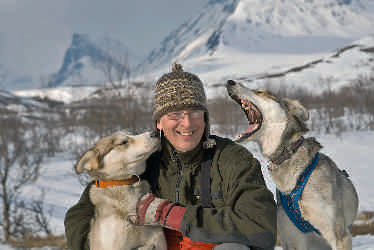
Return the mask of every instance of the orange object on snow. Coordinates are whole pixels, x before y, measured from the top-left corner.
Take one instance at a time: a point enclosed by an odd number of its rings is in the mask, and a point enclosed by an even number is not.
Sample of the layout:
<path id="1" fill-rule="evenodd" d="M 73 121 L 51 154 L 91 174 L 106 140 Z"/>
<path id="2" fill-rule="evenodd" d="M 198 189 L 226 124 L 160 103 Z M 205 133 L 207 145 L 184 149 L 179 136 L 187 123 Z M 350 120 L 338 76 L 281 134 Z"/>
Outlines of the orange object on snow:
<path id="1" fill-rule="evenodd" d="M 213 249 L 216 245 L 216 244 L 205 243 L 201 242 L 192 242 L 189 238 L 184 236 L 179 232 L 177 231 L 164 228 L 164 231 L 167 243 L 168 248 L 166 249 L 171 250 L 209 250 Z"/>

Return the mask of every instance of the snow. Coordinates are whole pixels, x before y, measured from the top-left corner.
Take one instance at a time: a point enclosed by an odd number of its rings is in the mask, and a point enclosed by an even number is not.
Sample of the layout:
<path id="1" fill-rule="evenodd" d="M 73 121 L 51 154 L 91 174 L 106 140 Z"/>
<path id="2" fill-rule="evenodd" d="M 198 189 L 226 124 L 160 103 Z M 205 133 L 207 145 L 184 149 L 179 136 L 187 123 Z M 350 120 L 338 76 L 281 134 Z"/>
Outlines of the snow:
<path id="1" fill-rule="evenodd" d="M 33 89 L 14 91 L 14 95 L 15 94 L 19 96 L 26 97 L 38 96 L 42 98 L 47 98 L 68 103 L 86 98 L 93 92 L 98 89 L 98 86 L 66 86 L 68 87 L 50 88 Z"/>
<path id="2" fill-rule="evenodd" d="M 350 175 L 359 195 L 360 202 L 359 209 L 361 211 L 367 210 L 374 211 L 374 191 L 372 177 L 374 173 L 372 166 L 372 162 L 374 162 L 374 156 L 372 148 L 374 147 L 374 132 L 348 132 L 344 133 L 339 136 L 322 134 L 310 134 L 307 136 L 315 136 L 323 146 L 322 152 L 330 156 L 337 164 L 341 169 L 345 169 Z M 84 188 L 79 182 L 77 176 L 73 170 L 74 160 L 72 160 L 72 156 L 66 153 L 61 153 L 52 158 L 45 159 L 42 166 L 42 177 L 34 184 L 26 188 L 23 194 L 26 197 L 33 196 L 37 197 L 43 188 L 46 194 L 45 199 L 47 209 L 53 207 L 52 220 L 51 218 L 52 229 L 55 234 L 64 234 L 63 220 L 67 209 L 77 202 Z M 263 167 L 263 173 L 268 186 L 274 193 L 275 187 L 266 168 L 266 159 L 262 157 L 257 146 L 253 143 L 245 144 L 249 149 L 260 161 Z M 374 236 L 354 236 L 353 244 L 355 249 L 374 249 Z M 0 250 L 8 250 L 13 249 L 6 246 L 0 245 Z"/>
<path id="3" fill-rule="evenodd" d="M 315 1 L 308 3 L 307 1 L 291 0 L 286 1 L 278 0 L 269 1 L 255 0 L 244 0 L 239 3 L 238 7 L 229 20 L 238 21 L 244 26 L 253 30 L 259 27 L 266 33 L 290 36 L 304 35 L 321 36 L 334 36 L 349 37 L 356 33 L 366 32 L 370 31 L 369 23 L 373 21 L 372 17 L 362 11 L 349 5 L 339 5 L 336 0 L 329 1 L 325 0 L 319 2 Z M 359 26 L 363 29 L 359 31 L 355 27 Z"/>
<path id="4" fill-rule="evenodd" d="M 356 10 L 345 6 L 331 8 L 336 11 L 335 16 L 322 6 L 337 1 L 327 0 L 319 0 L 317 8 L 312 8 L 302 0 L 280 1 L 246 0 L 240 2 L 234 13 L 226 12 L 223 16 L 224 6 L 216 5 L 205 14 L 202 13 L 176 30 L 163 45 L 169 50 L 162 54 L 156 54 L 161 51 L 154 51 L 161 62 L 177 51 L 177 62 L 182 63 L 185 70 L 197 74 L 205 85 L 208 99 L 227 95 L 224 85 L 229 78 L 239 81 L 252 88 L 261 88 L 269 81 L 282 88 L 291 88 L 300 86 L 317 94 L 328 87 L 327 80 L 333 89 L 337 89 L 360 76 L 374 71 L 374 54 L 361 52 L 361 48 L 374 47 L 374 35 L 367 35 L 353 42 L 347 36 L 358 32 L 368 34 L 370 30 L 365 26 L 374 24 L 373 17 L 360 12 L 360 3 L 369 6 L 367 11 L 374 12 L 374 0 L 355 0 Z M 374 131 L 359 131 L 357 132 L 345 132 L 339 135 L 325 134 L 310 132 L 307 136 L 314 136 L 323 146 L 322 152 L 330 156 L 341 169 L 345 169 L 350 175 L 359 195 L 359 211 L 374 211 L 373 165 Z M 44 159 L 42 166 L 42 176 L 36 183 L 27 187 L 22 191 L 25 198 L 37 197 L 45 190 L 45 205 L 47 210 L 52 209 L 51 223 L 54 234 L 64 234 L 63 220 L 67 209 L 77 202 L 84 188 L 73 170 L 74 161 L 72 155 L 66 152 Z M 25 97 L 39 96 L 69 103 L 89 97 L 97 90 L 98 86 L 67 86 L 56 88 L 34 89 L 15 91 L 15 95 Z M 205 44 L 216 27 L 216 23 L 226 23 L 222 29 L 222 40 L 213 56 L 207 54 Z M 253 143 L 246 143 L 247 148 L 260 160 L 267 185 L 275 193 L 275 186 L 266 167 L 267 161 L 260 153 L 258 147 Z M 374 236 L 370 235 L 353 237 L 353 250 L 374 250 Z M 153 72 L 137 76 L 133 81 L 138 82 L 144 81 L 149 86 L 153 85 L 156 79 L 166 72 L 170 72 L 170 64 Z M 285 72 L 295 67 L 308 64 L 317 60 L 322 62 L 296 73 L 289 73 L 284 76 L 267 80 L 259 79 L 265 75 Z M 337 49 L 351 44 L 362 46 L 353 48 L 335 57 L 331 48 Z M 151 95 L 151 89 L 144 85 L 144 89 L 131 89 L 131 93 L 145 97 Z M 345 20 L 339 20 L 338 15 L 339 11 L 346 12 Z M 15 249 L 0 243 L 0 250 L 15 250 Z M 0 91 L 0 95 L 6 98 L 15 97 L 9 93 Z M 65 144 L 69 146 L 69 140 L 77 140 L 77 138 L 67 138 Z M 279 33 L 286 33 L 288 37 L 280 37 Z M 236 1 L 226 1 L 234 5 Z M 304 7 L 304 14 L 299 13 Z M 285 25 L 280 22 L 293 23 Z M 32 102 L 29 98 L 23 101 Z M 276 3 L 273 7 L 269 2 Z M 14 109 L 21 108 L 14 105 Z M 357 26 L 363 27 L 355 30 Z M 247 20 L 250 15 L 251 21 Z"/>

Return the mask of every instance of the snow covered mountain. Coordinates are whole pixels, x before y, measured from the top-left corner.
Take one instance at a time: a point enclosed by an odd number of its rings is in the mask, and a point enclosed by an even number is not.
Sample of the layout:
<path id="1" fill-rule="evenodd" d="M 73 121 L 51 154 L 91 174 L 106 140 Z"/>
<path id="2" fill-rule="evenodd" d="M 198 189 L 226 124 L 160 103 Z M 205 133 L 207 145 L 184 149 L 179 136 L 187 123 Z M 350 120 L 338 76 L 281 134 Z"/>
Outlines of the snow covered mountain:
<path id="1" fill-rule="evenodd" d="M 49 87 L 64 86 L 78 86 L 82 85 L 86 86 L 101 85 L 110 79 L 114 81 L 119 80 L 119 75 L 127 66 L 131 67 L 130 62 L 135 61 L 135 55 L 123 44 L 119 41 L 107 36 L 105 37 L 90 37 L 86 34 L 82 34 L 74 33 L 72 37 L 71 45 L 66 51 L 60 68 L 57 73 L 51 74 L 44 85 Z"/>
<path id="2" fill-rule="evenodd" d="M 197 16 L 188 21 L 172 32 L 161 42 L 161 47 L 154 49 L 139 67 L 143 71 L 152 70 L 175 61 L 182 62 L 188 59 L 204 55 L 219 56 L 221 52 L 227 49 L 235 49 L 243 52 L 294 53 L 327 52 L 342 46 L 371 32 L 374 25 L 373 9 L 374 3 L 369 0 L 243 0 L 210 0 Z"/>
<path id="3" fill-rule="evenodd" d="M 137 71 L 132 70 L 132 76 L 138 76 L 134 81 L 145 82 L 149 85 L 161 74 L 170 70 L 171 63 L 176 62 L 182 63 L 186 69 L 196 73 L 211 84 L 215 84 L 228 77 L 253 79 L 253 75 L 266 74 L 273 74 L 275 70 L 285 70 L 319 60 L 334 51 L 343 48 L 369 34 L 374 26 L 374 0 L 214 0 L 210 0 L 197 16 L 191 19 L 169 34 L 163 41 L 160 48 L 154 49 L 144 61 L 138 66 Z M 25 89 L 45 87 L 65 87 L 85 85 L 100 85 L 108 79 L 104 75 L 103 65 L 110 61 L 114 68 L 121 64 L 114 55 L 119 55 L 100 39 L 80 34 L 74 34 L 70 45 L 67 49 L 60 68 L 56 73 L 52 74 L 43 82 L 29 83 Z M 367 53 L 357 53 L 363 56 L 363 61 L 367 59 Z M 23 90 L 19 87 L 13 90 Z M 356 61 L 361 60 L 357 56 Z M 129 62 L 135 62 L 130 58 Z M 344 74 L 349 77 L 349 73 Z"/>
<path id="4" fill-rule="evenodd" d="M 70 47 L 66 50 L 61 67 L 57 73 L 52 74 L 49 78 L 47 83 L 48 87 L 80 85 L 102 83 L 105 79 L 102 66 L 108 63 L 112 63 L 115 67 L 119 63 L 108 53 L 108 49 L 93 42 L 87 35 L 74 33 Z"/>
<path id="5" fill-rule="evenodd" d="M 285 85 L 292 88 L 299 88 L 306 89 L 315 94 L 321 93 L 329 88 L 334 91 L 338 90 L 342 87 L 348 86 L 359 80 L 370 82 L 374 83 L 374 34 L 372 34 L 336 50 L 320 58 L 295 66 L 271 69 L 267 72 L 240 77 L 237 79 L 249 83 L 258 87 L 263 87 L 272 82 L 273 87 L 277 84 L 279 88 Z M 374 85 L 366 86 L 361 85 L 362 88 L 374 88 Z"/>
<path id="6" fill-rule="evenodd" d="M 227 96 L 225 85 L 228 79 L 238 80 L 252 88 L 271 88 L 303 89 L 317 95 L 329 88 L 334 91 L 351 84 L 358 79 L 374 79 L 374 34 L 364 37 L 328 53 L 295 55 L 289 54 L 257 54 L 232 51 L 227 51 L 220 57 L 212 57 L 207 55 L 187 60 L 184 69 L 187 71 L 196 73 L 204 83 L 208 98 L 213 99 L 217 97 Z M 27 97 L 37 96 L 41 98 L 49 97 L 54 100 L 67 103 L 87 98 L 96 97 L 95 93 L 101 89 L 97 86 L 65 86 L 67 87 L 50 88 L 18 91 L 14 93 L 20 96 Z M 128 89 L 133 96 L 151 96 L 152 87 L 150 87 L 158 76 L 155 75 L 146 79 L 136 79 L 138 83 L 134 81 Z M 374 88 L 374 86 L 360 86 L 364 88 Z"/>

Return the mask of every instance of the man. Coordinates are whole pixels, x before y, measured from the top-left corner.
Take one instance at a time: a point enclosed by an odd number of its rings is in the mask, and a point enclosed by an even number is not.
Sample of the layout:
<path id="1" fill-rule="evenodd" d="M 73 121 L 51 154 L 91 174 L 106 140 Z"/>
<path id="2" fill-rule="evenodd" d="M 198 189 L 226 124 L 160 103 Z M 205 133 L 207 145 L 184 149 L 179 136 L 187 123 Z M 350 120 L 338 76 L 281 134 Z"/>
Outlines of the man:
<path id="1" fill-rule="evenodd" d="M 157 130 L 160 134 L 162 147 L 161 153 L 154 154 L 147 162 L 147 170 L 143 177 L 151 183 L 153 194 L 148 194 L 138 202 L 136 223 L 140 225 L 162 225 L 164 229 L 169 249 L 274 249 L 276 237 L 276 208 L 272 194 L 266 187 L 259 163 L 247 149 L 230 140 L 209 134 L 209 117 L 206 97 L 202 82 L 196 75 L 183 71 L 182 66 L 174 63 L 172 72 L 162 76 L 156 83 L 153 116 Z M 67 212 L 65 219 L 65 228 L 68 246 L 72 250 L 89 249 L 87 239 L 90 220 L 94 213 L 92 204 L 89 200 L 87 187 L 79 202 Z"/>

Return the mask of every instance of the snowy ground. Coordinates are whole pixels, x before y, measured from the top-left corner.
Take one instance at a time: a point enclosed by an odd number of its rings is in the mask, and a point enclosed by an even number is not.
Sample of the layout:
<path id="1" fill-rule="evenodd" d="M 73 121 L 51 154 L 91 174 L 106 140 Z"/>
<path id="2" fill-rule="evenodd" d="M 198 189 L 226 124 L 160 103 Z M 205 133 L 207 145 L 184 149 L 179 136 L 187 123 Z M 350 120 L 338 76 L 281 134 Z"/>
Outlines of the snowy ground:
<path id="1" fill-rule="evenodd" d="M 354 184 L 356 185 L 360 199 L 360 211 L 366 210 L 370 210 L 374 211 L 374 191 L 372 178 L 374 175 L 374 169 L 370 167 L 374 161 L 373 146 L 374 148 L 374 132 L 351 132 L 342 134 L 339 138 L 333 135 L 324 135 L 310 134 L 318 139 L 324 147 L 322 151 L 331 157 L 342 168 L 346 169 L 351 176 Z M 53 212 L 51 222 L 54 234 L 63 234 L 64 230 L 63 222 L 65 211 L 78 200 L 83 189 L 72 169 L 74 163 L 71 156 L 66 154 L 59 154 L 52 158 L 46 159 L 43 164 L 43 169 L 42 176 L 35 185 L 29 187 L 25 191 L 25 195 L 32 196 L 37 196 L 40 190 L 44 188 L 46 195 L 46 205 L 53 208 Z M 353 241 L 353 249 L 362 250 L 374 249 L 374 236 L 356 236 Z M 266 161 L 259 153 L 256 145 L 252 144 L 247 144 L 248 148 L 259 158 L 263 166 L 263 170 L 266 181 L 271 190 L 274 191 L 275 187 L 265 167 Z M 14 249 L 0 244 L 0 250 L 14 250 Z"/>

